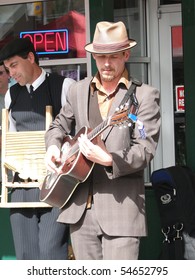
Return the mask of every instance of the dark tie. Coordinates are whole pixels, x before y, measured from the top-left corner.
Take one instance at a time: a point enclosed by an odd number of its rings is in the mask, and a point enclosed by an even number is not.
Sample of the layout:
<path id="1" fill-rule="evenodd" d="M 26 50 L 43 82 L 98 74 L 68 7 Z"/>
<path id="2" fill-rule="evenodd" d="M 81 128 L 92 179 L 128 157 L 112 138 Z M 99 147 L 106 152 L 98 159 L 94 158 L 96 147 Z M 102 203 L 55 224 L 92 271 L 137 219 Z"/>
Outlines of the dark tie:
<path id="1" fill-rule="evenodd" d="M 30 97 L 32 98 L 34 90 L 32 85 L 30 85 Z"/>

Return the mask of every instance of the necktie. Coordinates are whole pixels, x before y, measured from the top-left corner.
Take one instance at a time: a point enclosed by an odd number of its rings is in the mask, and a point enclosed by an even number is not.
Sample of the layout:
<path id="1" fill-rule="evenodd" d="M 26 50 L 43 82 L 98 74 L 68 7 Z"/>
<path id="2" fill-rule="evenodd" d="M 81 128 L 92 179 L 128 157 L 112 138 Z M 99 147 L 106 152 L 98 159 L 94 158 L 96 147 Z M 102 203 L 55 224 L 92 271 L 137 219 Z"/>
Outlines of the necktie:
<path id="1" fill-rule="evenodd" d="M 31 99 L 33 96 L 33 90 L 34 92 L 33 88 L 33 87 L 34 86 L 30 85 L 30 95 Z"/>

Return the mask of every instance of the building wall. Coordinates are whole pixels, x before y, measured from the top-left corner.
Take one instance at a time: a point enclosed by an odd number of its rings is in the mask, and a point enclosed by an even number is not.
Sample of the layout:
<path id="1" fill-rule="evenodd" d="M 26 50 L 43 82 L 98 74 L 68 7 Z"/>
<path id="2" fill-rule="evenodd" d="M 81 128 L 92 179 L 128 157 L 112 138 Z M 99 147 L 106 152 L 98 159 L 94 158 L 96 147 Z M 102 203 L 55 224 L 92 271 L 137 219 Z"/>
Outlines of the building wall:
<path id="1" fill-rule="evenodd" d="M 195 172 L 195 144 L 194 146 L 195 138 L 195 127 L 194 123 L 195 119 L 195 78 L 194 80 L 195 74 L 194 66 L 195 64 L 195 49 L 193 40 L 195 32 L 195 1 L 190 0 L 182 1 L 182 11 L 183 39 L 184 61 L 184 78 L 185 90 L 186 124 L 186 143 L 187 159 L 187 163 Z"/>
<path id="2" fill-rule="evenodd" d="M 5 208 L 0 208 L 0 260 L 16 259 L 15 258 L 15 252 L 14 248 L 12 235 L 9 217 L 9 209 Z"/>

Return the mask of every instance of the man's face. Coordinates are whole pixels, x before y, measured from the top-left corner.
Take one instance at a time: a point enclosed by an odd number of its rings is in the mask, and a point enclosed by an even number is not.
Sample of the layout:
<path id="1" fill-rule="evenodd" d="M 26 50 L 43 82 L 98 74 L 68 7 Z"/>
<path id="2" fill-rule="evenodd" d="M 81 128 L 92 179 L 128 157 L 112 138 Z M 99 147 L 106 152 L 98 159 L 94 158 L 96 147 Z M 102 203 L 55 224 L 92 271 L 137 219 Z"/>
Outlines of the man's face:
<path id="1" fill-rule="evenodd" d="M 33 68 L 32 64 L 33 62 L 30 55 L 25 59 L 21 57 L 16 55 L 4 61 L 4 64 L 6 68 L 9 72 L 10 76 L 13 78 L 22 86 L 26 85 L 27 83 L 31 83 L 31 81 L 33 74 Z"/>
<path id="2" fill-rule="evenodd" d="M 125 64 L 125 63 L 128 59 L 130 55 L 130 50 L 114 54 L 93 54 L 94 59 L 95 59 L 98 70 L 102 81 L 106 82 L 110 82 L 116 79 L 119 79 L 124 70 Z"/>
<path id="3" fill-rule="evenodd" d="M 9 76 L 7 72 L 6 73 L 5 69 L 3 65 L 0 65 L 0 92 L 1 94 L 6 92 L 1 92 L 4 91 L 8 88 Z"/>

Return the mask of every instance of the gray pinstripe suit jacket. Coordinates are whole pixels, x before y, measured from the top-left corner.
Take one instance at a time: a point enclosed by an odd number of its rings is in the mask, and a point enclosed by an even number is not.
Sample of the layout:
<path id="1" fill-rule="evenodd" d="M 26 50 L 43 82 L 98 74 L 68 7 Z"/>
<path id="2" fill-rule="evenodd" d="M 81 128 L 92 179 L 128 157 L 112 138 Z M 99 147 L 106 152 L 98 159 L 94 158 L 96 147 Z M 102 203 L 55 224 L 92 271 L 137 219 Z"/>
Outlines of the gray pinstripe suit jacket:
<path id="1" fill-rule="evenodd" d="M 141 87 L 137 87 L 136 94 L 139 104 L 138 116 L 139 120 L 143 122 L 147 138 L 142 140 L 136 124 L 134 131 L 134 135 L 135 139 L 131 147 L 130 140 L 129 129 L 120 129 L 117 127 L 107 128 L 103 133 L 107 149 L 112 153 L 113 159 L 113 169 L 112 173 L 107 170 L 102 166 L 95 164 L 92 174 L 93 180 L 93 195 L 94 207 L 98 221 L 103 231 L 107 234 L 113 236 L 145 236 L 147 233 L 145 214 L 145 191 L 143 175 L 144 169 L 154 157 L 159 137 L 160 125 L 161 120 L 160 115 L 159 99 L 160 99 L 158 90 L 143 83 Z M 87 78 L 72 85 L 67 97 L 67 103 L 62 109 L 60 113 L 51 125 L 45 136 L 47 147 L 54 144 L 60 147 L 64 137 L 64 132 L 70 133 L 70 126 L 73 120 L 76 119 L 76 133 L 84 126 L 89 127 L 88 112 L 89 85 L 91 78 Z M 89 178 L 78 186 L 72 197 L 62 210 L 60 215 L 58 221 L 70 224 L 76 223 L 85 211 L 90 179 Z M 113 102 L 109 115 L 113 114 L 116 108 L 122 100 L 126 90 L 120 89 Z"/>

